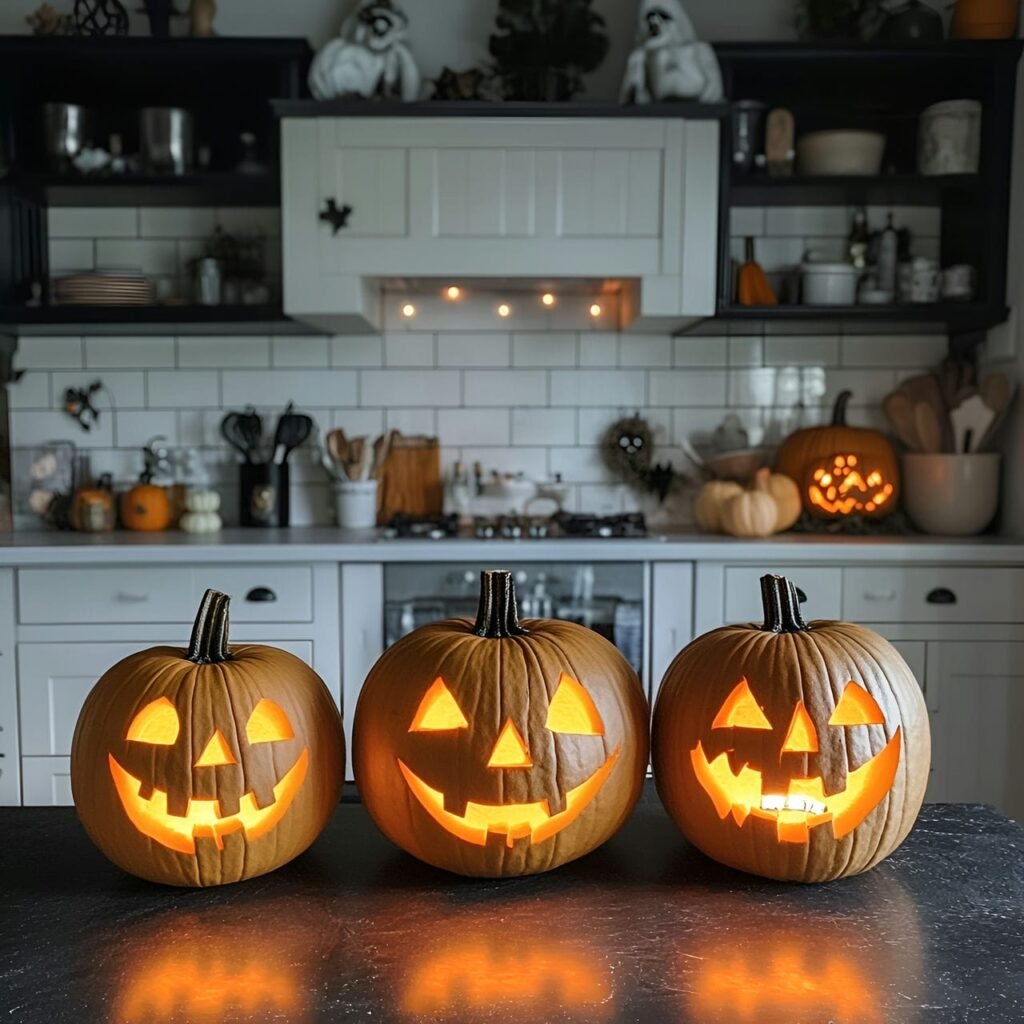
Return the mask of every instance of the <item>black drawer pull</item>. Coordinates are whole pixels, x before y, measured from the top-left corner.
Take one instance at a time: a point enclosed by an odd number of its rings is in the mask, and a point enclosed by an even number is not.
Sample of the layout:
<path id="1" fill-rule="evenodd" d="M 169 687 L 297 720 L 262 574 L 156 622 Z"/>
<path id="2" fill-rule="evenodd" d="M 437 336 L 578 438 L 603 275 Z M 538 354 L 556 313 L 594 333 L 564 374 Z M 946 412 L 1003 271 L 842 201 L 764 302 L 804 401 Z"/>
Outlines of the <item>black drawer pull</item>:
<path id="1" fill-rule="evenodd" d="M 942 587 L 936 588 L 929 592 L 926 598 L 927 603 L 938 605 L 952 605 L 957 603 L 957 598 L 954 592 L 947 588 Z"/>
<path id="2" fill-rule="evenodd" d="M 802 604 L 807 602 L 807 596 L 801 588 L 797 587 L 796 590 L 798 598 L 798 602 Z"/>
<path id="3" fill-rule="evenodd" d="M 269 603 L 277 601 L 277 595 L 271 588 L 259 586 L 252 589 L 248 592 L 245 598 L 246 602 L 261 603 Z"/>

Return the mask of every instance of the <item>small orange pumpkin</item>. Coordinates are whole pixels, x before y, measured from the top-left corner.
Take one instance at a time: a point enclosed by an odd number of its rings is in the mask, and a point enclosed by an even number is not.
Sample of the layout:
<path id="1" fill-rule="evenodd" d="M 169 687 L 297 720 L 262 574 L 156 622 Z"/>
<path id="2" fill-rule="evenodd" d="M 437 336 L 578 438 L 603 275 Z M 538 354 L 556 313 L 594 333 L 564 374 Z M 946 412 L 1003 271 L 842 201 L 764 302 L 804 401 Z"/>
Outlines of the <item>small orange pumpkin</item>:
<path id="1" fill-rule="evenodd" d="M 161 486 L 151 483 L 151 476 L 147 473 L 143 473 L 139 482 L 121 496 L 120 510 L 122 524 L 129 530 L 144 532 L 157 532 L 167 529 L 173 518 L 171 502 L 167 490 Z"/>
<path id="2" fill-rule="evenodd" d="M 798 482 L 805 511 L 818 518 L 841 519 L 851 515 L 880 518 L 894 511 L 898 504 L 900 489 L 899 461 L 888 437 L 875 430 L 848 426 L 845 413 L 853 392 L 844 391 L 837 397 L 830 425 L 801 429 L 789 435 L 781 445 L 776 457 L 775 471 Z"/>

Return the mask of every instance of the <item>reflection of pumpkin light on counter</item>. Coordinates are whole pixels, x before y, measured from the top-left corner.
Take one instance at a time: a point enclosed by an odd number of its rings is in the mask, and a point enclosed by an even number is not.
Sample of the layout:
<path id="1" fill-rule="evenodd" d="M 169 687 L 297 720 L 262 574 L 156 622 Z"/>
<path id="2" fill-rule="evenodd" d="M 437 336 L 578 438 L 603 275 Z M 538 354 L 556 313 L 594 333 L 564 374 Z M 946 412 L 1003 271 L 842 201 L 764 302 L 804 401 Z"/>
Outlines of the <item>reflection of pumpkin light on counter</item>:
<path id="1" fill-rule="evenodd" d="M 614 1010 L 612 985 L 598 961 L 584 948 L 573 944 L 547 943 L 535 935 L 514 937 L 497 926 L 482 933 L 473 931 L 430 953 L 413 966 L 401 996 L 401 1010 L 408 1015 L 431 1014 L 466 1021 L 474 1011 L 489 1016 L 495 1007 L 510 1007 L 527 1019 L 542 1019 L 554 1009 L 589 1020 L 605 1020 Z"/>

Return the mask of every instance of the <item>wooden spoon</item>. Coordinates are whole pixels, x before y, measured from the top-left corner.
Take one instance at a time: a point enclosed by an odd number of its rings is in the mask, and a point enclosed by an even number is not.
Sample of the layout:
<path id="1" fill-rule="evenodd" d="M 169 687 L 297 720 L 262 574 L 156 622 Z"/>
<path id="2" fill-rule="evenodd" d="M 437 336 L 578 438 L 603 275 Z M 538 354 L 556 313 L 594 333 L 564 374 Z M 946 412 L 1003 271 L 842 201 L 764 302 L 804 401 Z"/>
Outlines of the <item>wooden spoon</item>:
<path id="1" fill-rule="evenodd" d="M 921 448 L 924 453 L 934 454 L 942 451 L 942 429 L 937 415 L 932 405 L 927 402 L 918 402 L 914 408 L 914 416 L 916 433 L 921 443 Z"/>
<path id="2" fill-rule="evenodd" d="M 900 383 L 898 390 L 906 394 L 915 405 L 919 402 L 928 402 L 934 409 L 940 426 L 942 437 L 942 444 L 939 450 L 953 451 L 953 443 L 952 430 L 949 420 L 948 410 L 938 378 L 930 372 L 912 377 Z"/>
<path id="3" fill-rule="evenodd" d="M 985 433 L 976 444 L 976 451 L 985 451 L 989 449 L 996 437 L 1008 413 L 1014 399 L 1014 387 L 1005 373 L 993 373 L 986 378 L 981 387 L 981 398 L 994 415 L 993 421 Z"/>
<path id="4" fill-rule="evenodd" d="M 916 430 L 915 411 L 914 404 L 908 396 L 899 390 L 887 396 L 883 403 L 883 408 L 898 439 L 911 451 L 922 451 L 922 446 Z"/>

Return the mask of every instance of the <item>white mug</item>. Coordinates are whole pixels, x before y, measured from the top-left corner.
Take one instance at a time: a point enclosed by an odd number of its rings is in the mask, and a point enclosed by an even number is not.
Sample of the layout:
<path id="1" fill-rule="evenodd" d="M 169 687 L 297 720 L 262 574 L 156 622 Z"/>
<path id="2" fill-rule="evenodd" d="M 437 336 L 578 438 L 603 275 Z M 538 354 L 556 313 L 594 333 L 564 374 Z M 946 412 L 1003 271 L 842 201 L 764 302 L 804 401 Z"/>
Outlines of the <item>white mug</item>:
<path id="1" fill-rule="evenodd" d="M 975 293 L 975 271 L 973 265 L 961 264 L 945 268 L 942 273 L 942 294 L 944 298 L 953 299 L 969 300 L 973 298 Z"/>
<path id="2" fill-rule="evenodd" d="M 901 264 L 899 270 L 899 288 L 902 301 L 914 303 L 930 303 L 939 300 L 941 276 L 937 262 L 925 257 L 917 257 Z"/>

